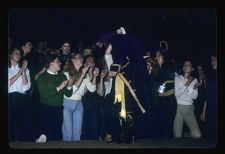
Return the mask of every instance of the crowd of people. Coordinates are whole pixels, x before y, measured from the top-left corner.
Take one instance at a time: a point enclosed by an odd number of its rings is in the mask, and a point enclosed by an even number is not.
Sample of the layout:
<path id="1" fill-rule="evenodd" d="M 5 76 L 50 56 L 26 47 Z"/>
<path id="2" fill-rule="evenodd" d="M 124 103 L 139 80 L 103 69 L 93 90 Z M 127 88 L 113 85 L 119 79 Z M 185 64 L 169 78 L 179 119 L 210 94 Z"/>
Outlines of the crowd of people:
<path id="1" fill-rule="evenodd" d="M 178 67 L 177 63 L 173 61 L 169 55 L 168 45 L 166 41 L 160 41 L 160 47 L 155 51 L 143 51 L 141 44 L 137 39 L 131 36 L 127 35 L 124 28 L 119 28 L 117 31 L 104 33 L 99 38 L 93 45 L 85 47 L 79 42 L 76 49 L 72 50 L 69 42 L 63 43 L 60 49 L 53 49 L 48 46 L 47 42 L 40 42 L 34 50 L 32 41 L 27 41 L 19 47 L 13 47 L 13 40 L 9 42 L 8 85 L 8 92 L 9 96 L 8 107 L 8 134 L 9 142 L 20 141 L 30 141 L 35 142 L 58 141 L 102 140 L 108 143 L 119 143 L 123 142 L 128 143 L 139 139 L 166 138 L 180 138 L 184 137 L 199 138 L 208 138 L 216 140 L 217 136 L 217 55 L 211 55 L 211 68 L 204 68 L 202 63 L 194 65 L 192 59 L 187 59 L 182 62 L 182 67 Z"/>

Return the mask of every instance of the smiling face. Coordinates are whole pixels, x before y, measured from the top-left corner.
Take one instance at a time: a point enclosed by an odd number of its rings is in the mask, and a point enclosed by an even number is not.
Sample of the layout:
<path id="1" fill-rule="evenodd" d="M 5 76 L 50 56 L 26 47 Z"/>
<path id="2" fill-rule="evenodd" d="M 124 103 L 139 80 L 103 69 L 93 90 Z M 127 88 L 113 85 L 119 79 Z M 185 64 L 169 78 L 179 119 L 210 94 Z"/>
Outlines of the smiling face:
<path id="1" fill-rule="evenodd" d="M 183 72 L 186 73 L 191 73 L 192 69 L 192 65 L 190 61 L 186 61 L 183 66 Z"/>

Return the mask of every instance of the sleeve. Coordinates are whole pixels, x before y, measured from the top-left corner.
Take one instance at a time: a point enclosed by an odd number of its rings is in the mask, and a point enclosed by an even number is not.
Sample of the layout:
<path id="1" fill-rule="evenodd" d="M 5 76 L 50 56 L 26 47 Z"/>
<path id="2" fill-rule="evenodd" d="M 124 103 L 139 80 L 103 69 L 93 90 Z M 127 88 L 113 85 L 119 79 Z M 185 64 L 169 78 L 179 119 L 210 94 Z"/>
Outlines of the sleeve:
<path id="1" fill-rule="evenodd" d="M 10 79 L 12 78 L 12 74 L 9 68 L 8 69 L 8 90 L 10 86 Z"/>
<path id="2" fill-rule="evenodd" d="M 43 100 L 47 100 L 58 95 L 58 92 L 56 88 L 53 84 L 46 82 L 45 77 L 44 79 L 43 75 L 40 75 L 40 76 L 37 81 L 37 83 L 38 89 L 40 94 L 43 99 Z"/>
<path id="3" fill-rule="evenodd" d="M 26 69 L 26 77 L 28 81 L 28 84 L 25 85 L 21 84 L 22 86 L 22 91 L 24 91 L 24 92 L 30 89 L 31 85 L 30 73 L 29 69 Z"/>
<path id="4" fill-rule="evenodd" d="M 187 88 L 184 84 L 183 86 L 182 84 L 179 80 L 180 76 L 176 76 L 175 79 L 175 97 L 178 98 L 184 93 Z"/>
<path id="5" fill-rule="evenodd" d="M 108 70 L 110 70 L 111 63 L 112 65 L 113 63 L 112 55 L 110 53 L 109 55 L 105 55 L 105 59 L 107 66 Z"/>
<path id="6" fill-rule="evenodd" d="M 85 84 L 87 88 L 90 92 L 94 92 L 96 89 L 96 83 L 95 85 L 91 83 L 90 78 L 88 77 L 85 79 L 84 80 Z"/>
<path id="7" fill-rule="evenodd" d="M 198 90 L 197 89 L 193 89 L 194 85 L 197 83 L 197 79 L 193 79 L 195 80 L 188 86 L 187 91 L 187 96 L 192 99 L 195 100 L 198 96 Z"/>
<path id="8" fill-rule="evenodd" d="M 73 87 L 69 87 L 67 86 L 65 87 L 64 87 L 63 91 L 65 96 L 70 97 L 72 96 L 73 91 Z M 69 77 L 69 73 L 68 72 L 64 72 L 63 74 L 65 81 L 67 79 L 68 81 Z"/>

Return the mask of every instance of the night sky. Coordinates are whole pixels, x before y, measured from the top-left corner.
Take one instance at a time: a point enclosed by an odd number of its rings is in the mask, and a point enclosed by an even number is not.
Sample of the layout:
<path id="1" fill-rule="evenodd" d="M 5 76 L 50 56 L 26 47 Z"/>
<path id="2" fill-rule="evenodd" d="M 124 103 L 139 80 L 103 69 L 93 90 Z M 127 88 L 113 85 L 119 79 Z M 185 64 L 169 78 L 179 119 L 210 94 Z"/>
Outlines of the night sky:
<path id="1" fill-rule="evenodd" d="M 186 57 L 191 58 L 195 61 L 204 64 L 209 63 L 211 54 L 216 52 L 216 11 L 212 9 L 200 8 L 173 8 L 168 9 L 163 8 L 159 9 L 154 8 L 144 9 L 136 9 L 132 8 L 122 9 L 60 9 L 51 9 L 14 9 L 9 11 L 9 35 L 13 40 L 14 45 L 23 43 L 27 39 L 31 41 L 35 46 L 38 41 L 47 41 L 49 46 L 55 48 L 59 48 L 64 41 L 68 41 L 75 46 L 77 41 L 84 41 L 86 44 L 95 43 L 99 34 L 103 31 L 113 31 L 121 26 L 125 27 L 127 34 L 134 36 L 140 39 L 145 49 L 154 49 L 159 47 L 159 40 L 166 40 L 169 45 L 169 52 L 175 59 L 179 60 Z"/>

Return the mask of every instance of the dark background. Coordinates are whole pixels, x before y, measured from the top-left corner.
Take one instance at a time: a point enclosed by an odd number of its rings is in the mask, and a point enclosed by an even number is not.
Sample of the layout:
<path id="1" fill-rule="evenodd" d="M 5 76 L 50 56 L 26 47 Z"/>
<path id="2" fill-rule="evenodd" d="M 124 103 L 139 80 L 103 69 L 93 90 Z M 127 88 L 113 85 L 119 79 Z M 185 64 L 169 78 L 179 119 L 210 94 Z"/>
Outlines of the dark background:
<path id="1" fill-rule="evenodd" d="M 154 49 L 159 47 L 159 40 L 165 40 L 168 42 L 170 54 L 178 61 L 188 58 L 199 64 L 209 66 L 210 62 L 210 55 L 217 52 L 216 40 L 217 28 L 216 30 L 217 23 L 216 19 L 217 15 L 215 10 L 210 8 L 151 8 L 147 9 L 135 8 L 105 9 L 101 8 L 81 9 L 13 9 L 9 10 L 9 35 L 13 40 L 13 44 L 20 46 L 26 40 L 31 40 L 35 47 L 38 41 L 47 41 L 49 47 L 58 48 L 66 41 L 70 42 L 72 46 L 76 46 L 77 41 L 82 41 L 88 44 L 95 43 L 100 33 L 105 30 L 108 31 L 113 31 L 121 26 L 125 27 L 127 34 L 132 35 L 141 40 L 145 49 Z"/>

